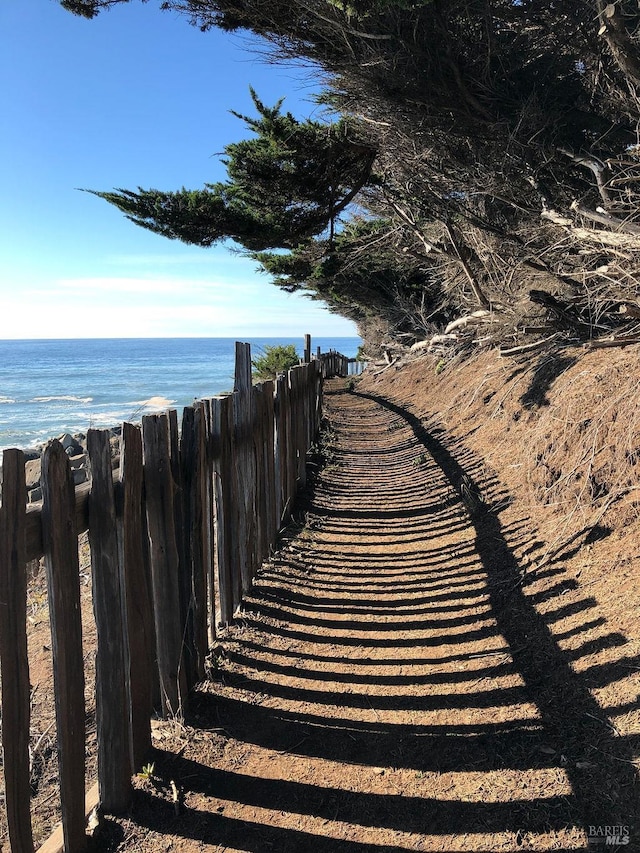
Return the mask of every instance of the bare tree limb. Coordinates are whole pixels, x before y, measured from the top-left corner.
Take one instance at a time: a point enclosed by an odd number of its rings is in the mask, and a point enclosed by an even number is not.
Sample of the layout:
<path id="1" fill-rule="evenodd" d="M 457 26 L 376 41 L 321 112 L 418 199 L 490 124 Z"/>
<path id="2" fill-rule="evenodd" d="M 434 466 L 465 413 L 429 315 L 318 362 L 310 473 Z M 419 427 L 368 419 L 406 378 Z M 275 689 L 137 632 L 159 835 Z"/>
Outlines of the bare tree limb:
<path id="1" fill-rule="evenodd" d="M 599 32 L 606 42 L 614 60 L 629 82 L 636 86 L 640 86 L 640 63 L 638 59 L 638 51 L 627 31 L 622 14 L 616 3 L 605 3 L 601 0 L 597 0 L 596 4 L 599 18 L 601 24 Z"/>
<path id="2" fill-rule="evenodd" d="M 550 343 L 558 337 L 560 333 L 557 332 L 547 337 L 534 342 L 509 348 L 500 347 L 499 354 L 501 357 L 506 356 L 510 356 L 535 351 L 542 348 L 547 344 Z"/>
<path id="3" fill-rule="evenodd" d="M 445 227 L 450 240 L 454 248 L 458 261 L 462 267 L 468 279 L 475 297 L 479 305 L 484 309 L 490 309 L 491 305 L 489 300 L 485 295 L 472 272 L 468 264 L 463 257 L 461 252 L 455 235 L 452 227 L 449 223 L 445 223 Z"/>
<path id="4" fill-rule="evenodd" d="M 592 211 L 575 201 L 571 206 L 574 211 L 591 220 L 607 226 L 615 230 L 629 234 L 636 235 L 640 235 L 640 226 L 634 223 L 625 221 L 604 212 Z"/>
<path id="5" fill-rule="evenodd" d="M 558 151 L 566 156 L 579 165 L 583 166 L 593 172 L 595 177 L 599 193 L 606 208 L 610 206 L 612 201 L 607 188 L 607 184 L 611 177 L 611 173 L 609 167 L 596 158 L 587 156 L 577 155 L 565 148 L 560 147 Z"/>

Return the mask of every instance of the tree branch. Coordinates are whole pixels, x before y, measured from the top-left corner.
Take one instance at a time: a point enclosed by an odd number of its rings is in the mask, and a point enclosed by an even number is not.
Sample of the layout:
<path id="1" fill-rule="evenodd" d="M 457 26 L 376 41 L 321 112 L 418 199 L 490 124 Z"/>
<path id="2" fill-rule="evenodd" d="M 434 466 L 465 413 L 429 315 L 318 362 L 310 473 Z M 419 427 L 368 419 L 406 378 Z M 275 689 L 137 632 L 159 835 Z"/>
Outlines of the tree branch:
<path id="1" fill-rule="evenodd" d="M 607 226 L 616 231 L 634 235 L 640 235 L 640 226 L 631 222 L 627 222 L 604 212 L 592 211 L 575 201 L 570 205 L 575 212 L 593 221 Z"/>
<path id="2" fill-rule="evenodd" d="M 606 4 L 601 0 L 597 0 L 596 5 L 601 26 L 599 32 L 606 42 L 616 63 L 625 76 L 635 86 L 640 86 L 640 65 L 637 47 L 633 42 L 628 33 L 621 13 L 615 2 Z"/>
<path id="3" fill-rule="evenodd" d="M 475 297 L 479 305 L 484 309 L 490 309 L 490 302 L 482 290 L 471 270 L 468 264 L 463 257 L 458 244 L 452 227 L 449 223 L 445 223 L 445 227 L 450 240 L 454 248 L 457 258 L 467 277 Z"/>
<path id="4" fill-rule="evenodd" d="M 557 150 L 572 160 L 577 164 L 585 167 L 592 171 L 595 177 L 599 193 L 606 208 L 610 206 L 612 201 L 607 188 L 607 183 L 611 177 L 611 173 L 608 167 L 595 158 L 585 156 L 577 155 L 567 149 L 561 147 Z"/>

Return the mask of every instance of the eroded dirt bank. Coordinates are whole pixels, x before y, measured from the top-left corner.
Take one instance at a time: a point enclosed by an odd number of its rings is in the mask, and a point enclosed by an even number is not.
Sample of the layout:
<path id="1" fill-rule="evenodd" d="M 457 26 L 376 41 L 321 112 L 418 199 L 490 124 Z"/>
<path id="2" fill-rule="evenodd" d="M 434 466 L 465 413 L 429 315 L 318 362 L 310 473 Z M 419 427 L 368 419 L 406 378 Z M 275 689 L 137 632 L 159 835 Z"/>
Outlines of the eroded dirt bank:
<path id="1" fill-rule="evenodd" d="M 307 498 L 300 526 L 289 531 L 282 550 L 264 567 L 236 625 L 221 635 L 210 680 L 197 694 L 184 726 L 164 722 L 155 728 L 157 752 L 149 778 L 139 780 L 130 819 L 108 822 L 94 842 L 94 850 L 246 851 L 288 853 L 370 853 L 377 851 L 491 851 L 587 849 L 587 826 L 629 825 L 633 849 L 640 849 L 636 768 L 639 751 L 638 699 L 637 518 L 629 491 L 612 500 L 613 490 L 572 502 L 569 513 L 558 498 L 541 504 L 536 489 L 561 496 L 562 473 L 545 481 L 536 446 L 559 441 L 553 432 L 539 434 L 564 376 L 579 399 L 577 376 L 538 373 L 495 362 L 437 371 L 425 361 L 403 370 L 365 378 L 351 393 L 345 381 L 333 382 L 327 400 L 334 453 Z M 517 418 L 510 399 L 535 393 L 533 407 L 520 400 Z M 562 545 L 601 513 L 594 529 Z M 567 414 L 564 432 L 570 454 L 572 421 Z M 638 430 L 627 421 L 630 449 Z M 630 385 L 627 366 L 620 360 L 620 376 Z M 173 782 L 182 802 L 173 804 Z M 598 466 L 588 471 L 598 484 Z"/>
<path id="2" fill-rule="evenodd" d="M 499 509 L 501 519 L 528 516 L 533 538 L 527 551 L 517 552 L 523 568 L 555 564 L 585 584 L 602 584 L 597 600 L 635 641 L 637 654 L 640 623 L 640 356 L 637 348 L 586 352 L 578 350 L 519 361 L 499 358 L 494 351 L 461 363 L 423 359 L 401 370 L 366 376 L 362 389 L 394 400 L 420 417 L 431 433 L 441 432 L 454 455 L 471 459 L 467 472 L 483 487 L 488 504 Z"/>

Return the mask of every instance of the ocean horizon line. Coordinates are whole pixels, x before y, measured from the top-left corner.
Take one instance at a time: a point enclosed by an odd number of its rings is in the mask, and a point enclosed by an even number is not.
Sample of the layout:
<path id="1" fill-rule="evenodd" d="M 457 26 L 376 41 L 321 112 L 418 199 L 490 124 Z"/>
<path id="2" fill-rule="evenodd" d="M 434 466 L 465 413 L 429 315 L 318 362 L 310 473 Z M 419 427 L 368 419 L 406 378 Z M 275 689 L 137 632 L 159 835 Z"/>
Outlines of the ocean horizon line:
<path id="1" fill-rule="evenodd" d="M 259 334 L 213 335 L 207 336 L 197 335 L 188 335 L 178 336 L 174 335 L 156 336 L 93 336 L 34 338 L 0 338 L 0 343 L 52 342 L 89 341 L 169 340 L 244 340 L 248 339 L 261 340 L 268 340 L 273 338 L 284 339 L 294 338 L 304 340 L 305 333 L 301 335 L 291 334 L 273 334 L 269 335 Z M 348 335 L 323 334 L 319 333 L 309 333 L 312 339 L 352 340 L 361 338 L 358 334 Z"/>
<path id="2" fill-rule="evenodd" d="M 132 338 L 91 338 L 13 339 L 0 341 L 0 449 L 14 446 L 32 448 L 50 437 L 65 433 L 85 433 L 89 427 L 107 427 L 148 414 L 158 407 L 149 405 L 150 400 L 172 401 L 170 407 L 179 411 L 194 401 L 225 392 L 233 387 L 235 368 L 235 341 L 250 343 L 253 359 L 265 352 L 269 345 L 294 345 L 300 357 L 304 351 L 304 336 L 237 336 L 230 337 Z M 312 352 L 335 350 L 350 358 L 355 358 L 362 342 L 359 336 L 311 336 Z"/>

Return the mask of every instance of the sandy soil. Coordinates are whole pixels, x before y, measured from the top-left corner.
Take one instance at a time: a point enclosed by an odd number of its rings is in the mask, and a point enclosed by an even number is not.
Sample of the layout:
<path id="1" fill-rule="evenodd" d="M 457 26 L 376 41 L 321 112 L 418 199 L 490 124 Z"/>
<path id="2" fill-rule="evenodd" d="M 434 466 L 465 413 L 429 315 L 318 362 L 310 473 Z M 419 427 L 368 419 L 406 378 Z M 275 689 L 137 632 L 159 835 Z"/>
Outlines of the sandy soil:
<path id="1" fill-rule="evenodd" d="M 136 778 L 133 806 L 125 818 L 106 816 L 90 847 L 94 851 L 230 851 L 297 853 L 372 853 L 380 851 L 586 850 L 588 826 L 629 826 L 630 844 L 619 849 L 640 850 L 637 771 L 640 753 L 638 584 L 640 540 L 633 476 L 635 450 L 640 447 L 631 356 L 606 356 L 588 366 L 592 382 L 579 385 L 585 363 L 506 365 L 493 356 L 467 366 L 421 361 L 400 371 L 370 372 L 351 392 L 345 380 L 331 382 L 327 402 L 329 454 L 271 562 L 263 567 L 236 623 L 222 633 L 211 660 L 211 679 L 198 689 L 185 720 L 154 723 L 155 750 L 146 773 Z M 598 390 L 618 400 L 615 410 L 593 404 L 594 380 Z M 54 820 L 45 803 L 36 812 Z M 33 655 L 46 640 L 34 640 Z M 593 403 L 584 413 L 587 390 Z"/>

